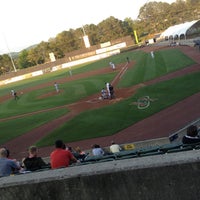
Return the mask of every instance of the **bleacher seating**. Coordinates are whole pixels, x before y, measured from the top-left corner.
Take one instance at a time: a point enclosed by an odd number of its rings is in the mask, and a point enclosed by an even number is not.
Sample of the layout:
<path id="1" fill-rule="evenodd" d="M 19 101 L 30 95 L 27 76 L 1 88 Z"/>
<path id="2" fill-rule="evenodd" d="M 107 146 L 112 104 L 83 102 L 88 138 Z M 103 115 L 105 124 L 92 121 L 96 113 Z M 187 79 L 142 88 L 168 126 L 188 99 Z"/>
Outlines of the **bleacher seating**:
<path id="1" fill-rule="evenodd" d="M 200 148 L 200 143 L 190 144 L 183 144 L 182 142 L 178 142 L 174 143 L 175 142 L 167 144 L 144 147 L 137 148 L 130 150 L 123 150 L 117 153 L 112 154 L 110 153 L 106 155 L 96 156 L 88 155 L 83 161 L 76 163 L 71 164 L 70 167 L 78 166 L 82 165 L 93 164 L 101 162 L 108 162 L 112 161 L 119 160 L 134 158 L 140 158 L 145 156 L 164 155 L 162 154 L 175 153 L 184 151 L 199 150 Z M 29 173 L 33 173 L 41 171 L 51 170 L 50 165 L 48 165 L 48 166 L 39 170 L 32 172 L 26 172 Z"/>
<path id="2" fill-rule="evenodd" d="M 102 156 L 93 156 L 89 155 L 81 164 L 87 164 L 91 163 L 104 162 L 118 160 L 120 160 L 134 158 L 138 157 L 136 158 L 147 156 L 160 155 L 168 153 L 173 153 L 177 152 L 193 150 L 200 149 L 200 143 L 194 144 L 183 144 L 180 142 L 176 142 L 178 143 L 172 143 L 166 144 L 159 146 L 159 145 L 141 148 L 136 148 L 132 150 L 124 150 L 120 152 L 113 154 Z"/>
<path id="3" fill-rule="evenodd" d="M 116 159 L 116 158 L 115 154 L 109 154 L 111 155 L 107 155 L 93 156 L 88 156 L 84 159 L 83 163 L 87 162 L 91 162 L 90 163 L 92 162 L 105 161 L 111 161 Z"/>

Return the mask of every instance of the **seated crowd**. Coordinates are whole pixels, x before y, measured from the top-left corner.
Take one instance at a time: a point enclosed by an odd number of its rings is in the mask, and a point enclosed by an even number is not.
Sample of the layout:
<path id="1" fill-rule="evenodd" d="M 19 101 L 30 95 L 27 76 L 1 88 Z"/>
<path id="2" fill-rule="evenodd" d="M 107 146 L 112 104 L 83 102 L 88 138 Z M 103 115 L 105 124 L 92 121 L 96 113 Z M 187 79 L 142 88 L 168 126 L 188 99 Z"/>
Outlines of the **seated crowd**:
<path id="1" fill-rule="evenodd" d="M 36 146 L 29 147 L 28 152 L 28 157 L 23 158 L 21 162 L 10 158 L 10 153 L 8 149 L 4 147 L 0 149 L 0 177 L 9 176 L 13 174 L 18 174 L 24 173 L 31 172 L 47 168 L 52 169 L 64 168 L 74 163 L 80 162 L 84 162 L 84 160 L 87 156 L 91 156 L 83 151 L 82 151 L 80 147 L 76 147 L 73 151 L 72 147 L 67 147 L 62 140 L 55 140 L 55 150 L 51 152 L 50 157 L 50 163 L 46 163 L 42 158 L 38 156 L 38 150 Z M 109 146 L 108 150 L 103 149 L 97 144 L 92 145 L 92 150 L 91 152 L 92 156 L 101 156 L 118 153 L 123 150 L 120 146 L 113 141 L 111 141 L 111 145 Z M 198 133 L 198 126 L 192 125 L 187 128 L 187 133 L 183 136 L 182 140 L 182 144 L 191 144 L 200 143 L 200 137 Z"/>

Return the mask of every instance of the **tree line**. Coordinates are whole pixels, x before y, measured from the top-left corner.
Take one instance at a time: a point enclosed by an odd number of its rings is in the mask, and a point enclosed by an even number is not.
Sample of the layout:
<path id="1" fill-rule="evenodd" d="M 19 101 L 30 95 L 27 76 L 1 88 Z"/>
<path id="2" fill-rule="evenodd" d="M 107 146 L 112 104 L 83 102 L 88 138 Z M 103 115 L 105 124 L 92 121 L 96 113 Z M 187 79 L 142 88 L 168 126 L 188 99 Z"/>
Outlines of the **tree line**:
<path id="1" fill-rule="evenodd" d="M 12 58 L 17 69 L 21 69 L 26 68 L 45 63 L 50 61 L 49 53 L 53 52 L 56 59 L 59 59 L 65 57 L 65 54 L 76 50 L 85 48 L 83 37 L 85 33 L 88 35 L 91 46 L 110 41 L 126 36 L 131 35 L 134 39 L 134 35 L 133 31 L 136 30 L 140 42 L 145 39 L 150 35 L 161 32 L 173 25 L 183 23 L 187 21 L 198 20 L 200 17 L 200 0 L 176 0 L 176 2 L 169 4 L 165 2 L 150 2 L 143 5 L 140 9 L 139 14 L 136 20 L 127 17 L 123 20 L 120 20 L 112 16 L 102 21 L 98 25 L 92 24 L 87 24 L 82 27 L 75 29 L 64 30 L 63 32 L 57 34 L 56 38 L 50 38 L 47 43 L 43 41 L 38 44 L 23 50 L 17 53 L 13 54 Z M 9 54 L 0 55 L 0 75 L 13 71 L 13 65 L 10 58 Z"/>

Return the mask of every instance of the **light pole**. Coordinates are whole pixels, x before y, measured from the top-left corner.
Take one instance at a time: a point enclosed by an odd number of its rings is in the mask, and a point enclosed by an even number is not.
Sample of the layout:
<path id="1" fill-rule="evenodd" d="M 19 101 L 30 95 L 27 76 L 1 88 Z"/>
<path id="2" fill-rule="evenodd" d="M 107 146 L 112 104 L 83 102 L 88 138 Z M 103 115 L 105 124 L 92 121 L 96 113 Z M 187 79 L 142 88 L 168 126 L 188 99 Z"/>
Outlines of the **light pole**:
<path id="1" fill-rule="evenodd" d="M 7 47 L 9 56 L 11 60 L 11 62 L 15 72 L 17 71 L 13 60 L 12 56 L 10 52 L 10 50 L 8 46 L 7 41 L 5 36 L 4 34 L 4 39 Z"/>

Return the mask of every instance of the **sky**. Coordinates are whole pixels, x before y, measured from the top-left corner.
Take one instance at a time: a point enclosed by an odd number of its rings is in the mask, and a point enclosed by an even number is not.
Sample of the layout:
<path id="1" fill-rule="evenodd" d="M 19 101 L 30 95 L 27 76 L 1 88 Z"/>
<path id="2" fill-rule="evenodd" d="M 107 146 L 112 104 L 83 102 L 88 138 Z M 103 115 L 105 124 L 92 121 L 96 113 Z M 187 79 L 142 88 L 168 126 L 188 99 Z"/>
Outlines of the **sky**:
<path id="1" fill-rule="evenodd" d="M 87 24 L 94 24 L 96 25 L 102 21 L 112 16 L 120 20 L 124 20 L 126 18 L 136 19 L 139 13 L 139 9 L 146 3 L 153 1 L 160 1 L 170 3 L 177 1 L 175 0 L 103 0 L 99 1 L 91 0 L 20 0 L 7 0 L 1 2 L 0 23 L 0 54 L 11 52 L 18 52 L 32 45 L 37 44 L 43 41 L 47 41 L 51 38 L 55 38 L 58 33 L 66 30 L 79 28 Z"/>

